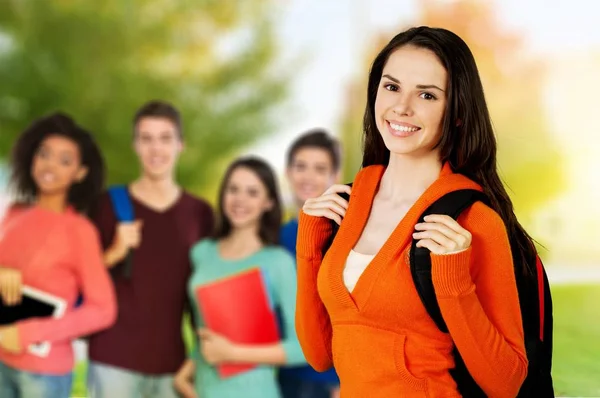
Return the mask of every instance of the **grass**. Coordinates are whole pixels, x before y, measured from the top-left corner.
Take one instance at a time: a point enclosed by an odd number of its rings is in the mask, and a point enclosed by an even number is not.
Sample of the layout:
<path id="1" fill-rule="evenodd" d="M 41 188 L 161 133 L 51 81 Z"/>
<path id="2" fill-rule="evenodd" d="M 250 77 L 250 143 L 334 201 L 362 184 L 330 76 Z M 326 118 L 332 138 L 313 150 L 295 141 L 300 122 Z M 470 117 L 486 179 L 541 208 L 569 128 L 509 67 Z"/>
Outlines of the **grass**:
<path id="1" fill-rule="evenodd" d="M 598 309 L 598 303 L 600 303 L 600 285 L 566 285 L 553 287 L 554 321 L 554 341 L 553 374 L 556 396 L 587 397 L 600 397 L 600 341 L 600 319 Z"/>
<path id="2" fill-rule="evenodd" d="M 600 301 L 600 285 L 565 285 L 552 287 L 554 308 L 554 342 L 553 373 L 556 396 L 579 397 L 600 397 L 600 341 L 600 320 L 598 308 Z M 86 363 L 81 363 L 76 366 L 73 391 L 73 397 L 86 397 L 85 385 Z M 192 333 L 190 327 L 185 327 L 184 334 L 188 343 L 192 340 Z"/>
<path id="3" fill-rule="evenodd" d="M 87 366 L 87 362 L 78 362 L 75 368 L 72 392 L 72 397 L 87 397 L 86 382 Z"/>

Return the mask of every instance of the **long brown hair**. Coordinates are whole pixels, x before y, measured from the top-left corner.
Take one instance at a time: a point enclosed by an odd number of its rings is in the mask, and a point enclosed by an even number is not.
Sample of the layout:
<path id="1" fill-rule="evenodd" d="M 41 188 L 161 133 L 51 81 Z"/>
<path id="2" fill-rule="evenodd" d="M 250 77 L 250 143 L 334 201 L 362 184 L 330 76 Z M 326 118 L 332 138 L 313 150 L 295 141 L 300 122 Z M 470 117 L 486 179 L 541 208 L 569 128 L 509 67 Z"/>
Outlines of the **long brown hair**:
<path id="1" fill-rule="evenodd" d="M 448 75 L 447 90 L 448 99 L 444 117 L 441 138 L 438 144 L 442 162 L 448 162 L 454 172 L 462 174 L 481 185 L 490 202 L 491 206 L 501 217 L 505 223 L 513 251 L 516 266 L 521 266 L 523 274 L 530 274 L 534 271 L 536 251 L 532 239 L 517 220 L 511 200 L 498 174 L 497 165 L 497 144 L 481 81 L 474 57 L 467 45 L 459 36 L 445 29 L 425 27 L 415 27 L 396 35 L 376 57 L 370 71 L 368 83 L 367 103 L 364 116 L 363 157 L 362 167 L 376 164 L 387 165 L 390 157 L 390 152 L 385 145 L 376 125 L 374 109 L 378 88 L 384 67 L 391 53 L 403 46 L 409 45 L 430 50 L 436 55 L 446 70 Z"/>
<path id="2" fill-rule="evenodd" d="M 234 171 L 240 168 L 245 168 L 253 172 L 259 179 L 265 187 L 267 194 L 273 205 L 271 209 L 264 212 L 260 220 L 259 233 L 260 238 L 265 245 L 277 245 L 279 241 L 282 217 L 281 202 L 278 186 L 275 174 L 270 166 L 266 162 L 259 158 L 250 156 L 238 159 L 229 166 L 222 181 L 219 192 L 218 205 L 218 220 L 214 235 L 215 240 L 228 236 L 231 231 L 231 224 L 224 212 L 223 205 L 225 192 L 230 178 Z"/>

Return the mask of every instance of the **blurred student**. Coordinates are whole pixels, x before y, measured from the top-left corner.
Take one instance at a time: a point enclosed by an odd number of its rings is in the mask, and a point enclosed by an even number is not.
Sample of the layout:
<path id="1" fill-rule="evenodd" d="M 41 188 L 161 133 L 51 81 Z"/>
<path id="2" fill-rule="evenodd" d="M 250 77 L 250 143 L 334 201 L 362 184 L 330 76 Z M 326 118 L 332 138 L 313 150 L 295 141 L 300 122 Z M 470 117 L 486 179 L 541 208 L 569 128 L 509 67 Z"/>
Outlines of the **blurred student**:
<path id="1" fill-rule="evenodd" d="M 189 292 L 198 326 L 199 348 L 194 357 L 183 366 L 176 380 L 177 389 L 187 398 L 195 397 L 206 398 L 280 398 L 274 367 L 286 364 L 299 364 L 306 363 L 295 334 L 294 321 L 296 290 L 296 279 L 293 259 L 286 250 L 278 246 L 282 213 L 278 189 L 275 176 L 269 165 L 257 158 L 249 157 L 237 160 L 227 170 L 220 189 L 219 200 L 219 225 L 213 238 L 204 240 L 193 247 L 191 257 L 194 264 L 194 272 L 189 283 Z M 197 287 L 259 266 L 267 276 L 267 288 L 274 305 L 281 310 L 284 339 L 276 343 L 260 345 L 238 344 L 207 328 L 195 296 Z M 246 363 L 260 365 L 251 370 L 228 378 L 220 378 L 215 366 L 224 363 Z"/>
<path id="2" fill-rule="evenodd" d="M 135 115 L 133 122 L 133 144 L 141 166 L 141 176 L 126 187 L 126 198 L 132 206 L 135 222 L 121 222 L 118 218 L 108 193 L 102 196 L 94 217 L 101 236 L 104 249 L 104 262 L 111 272 L 116 290 L 119 312 L 118 320 L 113 327 L 91 337 L 89 341 L 90 360 L 88 378 L 89 390 L 92 398 L 118 398 L 123 397 L 168 398 L 177 396 L 173 387 L 173 377 L 186 358 L 185 346 L 182 336 L 182 322 L 187 303 L 186 284 L 191 272 L 189 251 L 193 243 L 212 232 L 213 214 L 208 204 L 183 190 L 177 183 L 174 176 L 178 158 L 183 148 L 183 133 L 179 112 L 170 104 L 154 100 L 142 106 Z"/>
<path id="3" fill-rule="evenodd" d="M 26 285 L 66 300 L 67 310 L 61 318 L 31 318 L 0 327 L 0 398 L 69 398 L 71 390 L 74 356 L 72 345 L 74 339 L 110 326 L 116 319 L 116 307 L 114 291 L 104 264 L 97 230 L 84 214 L 103 189 L 104 179 L 104 163 L 99 150 L 90 134 L 65 114 L 56 113 L 37 120 L 21 134 L 13 150 L 11 164 L 12 171 L 11 186 L 18 200 L 8 210 L 0 226 L 0 293 L 3 306 L 15 306 L 22 302 L 22 287 Z M 50 341 L 50 352 L 45 356 L 36 355 L 28 349 L 30 345 Z M 84 300 L 82 305 L 75 306 L 80 293 Z"/>
<path id="4" fill-rule="evenodd" d="M 340 146 L 338 141 L 322 129 L 314 129 L 303 134 L 292 143 L 288 151 L 286 162 L 287 169 L 286 174 L 293 196 L 295 208 L 293 218 L 284 225 L 281 230 L 281 244 L 296 258 L 296 242 L 298 231 L 298 209 L 301 209 L 307 199 L 319 197 L 329 186 L 339 181 L 341 164 Z M 335 397 L 339 392 L 339 380 L 333 368 L 321 374 L 308 365 L 297 367 L 285 367 L 280 369 L 278 379 L 281 390 L 284 398 L 324 398 Z"/>

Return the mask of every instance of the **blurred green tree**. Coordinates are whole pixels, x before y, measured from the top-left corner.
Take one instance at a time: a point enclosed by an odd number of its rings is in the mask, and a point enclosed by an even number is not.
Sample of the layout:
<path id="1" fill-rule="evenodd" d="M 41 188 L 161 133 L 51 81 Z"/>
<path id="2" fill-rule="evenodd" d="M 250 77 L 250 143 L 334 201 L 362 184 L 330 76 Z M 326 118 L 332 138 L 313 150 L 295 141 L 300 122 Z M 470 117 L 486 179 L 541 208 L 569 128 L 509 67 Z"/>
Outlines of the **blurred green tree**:
<path id="1" fill-rule="evenodd" d="M 137 163 L 131 149 L 131 120 L 136 108 L 149 99 L 162 99 L 173 102 L 182 112 L 186 145 L 178 172 L 181 183 L 196 193 L 212 194 L 225 161 L 242 149 L 274 131 L 278 123 L 275 112 L 287 95 L 286 77 L 277 66 L 277 47 L 271 22 L 275 8 L 260 0 L 235 1 L 135 0 L 107 0 L 100 2 L 81 0 L 66 1 L 4 0 L 0 5 L 0 160 L 6 157 L 18 134 L 35 118 L 56 110 L 63 110 L 71 114 L 83 125 L 93 131 L 105 154 L 111 183 L 128 181 L 137 175 Z"/>
<path id="2" fill-rule="evenodd" d="M 505 31 L 496 19 L 493 3 L 470 0 L 443 2 L 432 0 L 420 0 L 420 15 L 415 24 L 446 28 L 454 32 L 466 41 L 475 56 L 486 93 L 486 97 L 498 139 L 499 151 L 498 160 L 502 176 L 507 185 L 518 214 L 526 225 L 531 222 L 530 218 L 539 206 L 565 188 L 565 182 L 561 152 L 549 132 L 544 111 L 544 65 L 542 61 L 527 53 L 521 37 L 517 34 Z M 350 181 L 358 170 L 362 157 L 361 143 L 362 117 L 365 104 L 368 67 L 366 65 L 364 75 L 348 88 L 347 107 L 341 123 L 341 135 L 344 145 L 344 180 Z M 396 32 L 375 38 L 377 46 L 367 53 L 369 64 Z"/>

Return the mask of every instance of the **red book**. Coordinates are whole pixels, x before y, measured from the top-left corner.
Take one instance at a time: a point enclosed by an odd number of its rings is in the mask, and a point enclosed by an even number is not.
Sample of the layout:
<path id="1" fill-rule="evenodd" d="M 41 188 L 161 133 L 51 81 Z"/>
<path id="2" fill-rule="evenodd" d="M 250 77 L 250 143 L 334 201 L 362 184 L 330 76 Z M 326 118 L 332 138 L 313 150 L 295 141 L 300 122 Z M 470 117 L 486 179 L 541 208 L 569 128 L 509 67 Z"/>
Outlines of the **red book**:
<path id="1" fill-rule="evenodd" d="M 280 336 L 274 311 L 272 307 L 263 273 L 260 268 L 252 268 L 252 269 L 208 283 L 197 288 L 196 293 L 200 310 L 208 328 L 226 337 L 235 343 L 260 345 L 276 343 L 280 340 Z M 254 368 L 256 364 L 222 364 L 217 367 L 221 378 L 230 377 Z"/>

